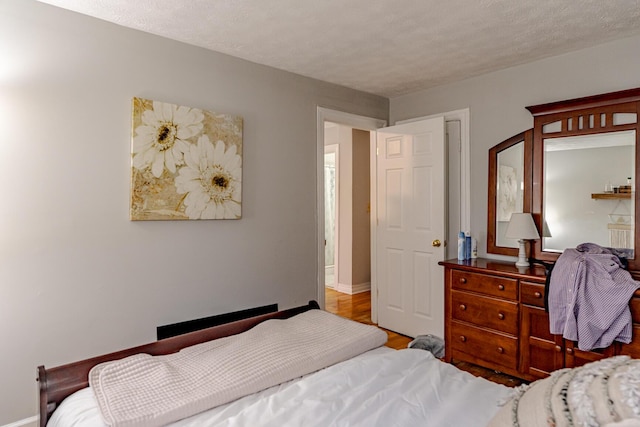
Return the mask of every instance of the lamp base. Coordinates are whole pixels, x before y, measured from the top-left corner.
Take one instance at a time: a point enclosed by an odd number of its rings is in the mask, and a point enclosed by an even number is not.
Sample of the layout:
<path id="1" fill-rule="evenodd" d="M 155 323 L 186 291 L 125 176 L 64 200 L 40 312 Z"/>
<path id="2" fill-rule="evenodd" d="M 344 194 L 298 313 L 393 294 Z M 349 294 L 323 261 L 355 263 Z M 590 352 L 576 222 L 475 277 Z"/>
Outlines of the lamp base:
<path id="1" fill-rule="evenodd" d="M 526 257 L 526 253 L 525 246 L 526 240 L 522 239 L 518 239 L 519 244 L 519 248 L 518 261 L 514 264 L 518 267 L 530 267 L 530 263 Z"/>

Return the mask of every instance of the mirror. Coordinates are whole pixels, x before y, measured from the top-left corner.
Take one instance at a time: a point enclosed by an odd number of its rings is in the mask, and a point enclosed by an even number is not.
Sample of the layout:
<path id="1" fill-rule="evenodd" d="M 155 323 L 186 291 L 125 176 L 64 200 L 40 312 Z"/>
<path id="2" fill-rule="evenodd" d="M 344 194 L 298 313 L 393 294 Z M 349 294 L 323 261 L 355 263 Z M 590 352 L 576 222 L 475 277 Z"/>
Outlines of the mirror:
<path id="1" fill-rule="evenodd" d="M 542 238 L 533 242 L 533 258 L 544 261 L 555 261 L 564 249 L 586 242 L 629 250 L 628 267 L 636 281 L 640 274 L 640 257 L 635 257 L 634 249 L 640 246 L 640 233 L 635 233 L 635 214 L 640 208 L 640 199 L 635 188 L 639 164 L 640 152 L 637 148 L 640 136 L 640 88 L 526 107 L 534 117 L 532 182 L 531 187 L 531 211 Z"/>
<path id="2" fill-rule="evenodd" d="M 635 129 L 618 132 L 602 133 L 587 135 L 544 139 L 544 176 L 543 213 L 542 250 L 561 253 L 565 248 L 574 247 L 587 240 L 601 246 L 628 249 L 632 258 L 634 246 L 634 204 L 632 199 L 633 183 L 635 179 Z"/>
<path id="3" fill-rule="evenodd" d="M 512 213 L 529 212 L 530 205 L 531 163 L 532 131 L 528 130 L 504 141 L 489 150 L 489 180 L 487 253 L 517 256 L 518 248 L 518 242 L 514 239 L 508 239 L 504 236 Z"/>

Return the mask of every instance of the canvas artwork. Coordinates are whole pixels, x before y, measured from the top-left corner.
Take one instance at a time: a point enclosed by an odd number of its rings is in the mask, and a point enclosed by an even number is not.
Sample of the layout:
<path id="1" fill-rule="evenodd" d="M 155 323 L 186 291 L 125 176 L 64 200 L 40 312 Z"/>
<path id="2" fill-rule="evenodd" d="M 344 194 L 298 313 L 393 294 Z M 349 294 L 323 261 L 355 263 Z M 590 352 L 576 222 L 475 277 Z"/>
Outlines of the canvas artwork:
<path id="1" fill-rule="evenodd" d="M 502 165 L 500 165 L 498 175 L 498 221 L 509 221 L 512 213 L 516 212 L 517 196 L 517 189 L 518 181 L 516 175 L 516 171 L 513 167 Z"/>
<path id="2" fill-rule="evenodd" d="M 211 112 L 205 110 L 134 97 L 132 124 L 132 162 L 130 219 L 135 220 L 187 220 L 210 219 L 241 219 L 242 161 L 242 140 L 243 122 L 241 117 Z"/>

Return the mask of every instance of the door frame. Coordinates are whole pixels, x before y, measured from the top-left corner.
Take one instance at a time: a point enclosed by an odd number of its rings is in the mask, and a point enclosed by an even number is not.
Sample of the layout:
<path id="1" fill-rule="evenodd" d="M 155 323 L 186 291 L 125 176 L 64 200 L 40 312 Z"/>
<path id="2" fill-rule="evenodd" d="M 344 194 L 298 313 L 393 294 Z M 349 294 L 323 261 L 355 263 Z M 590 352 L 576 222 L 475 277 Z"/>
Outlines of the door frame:
<path id="1" fill-rule="evenodd" d="M 376 210 L 377 200 L 376 168 L 377 146 L 375 131 L 379 128 L 387 126 L 387 121 L 317 106 L 317 147 L 316 152 L 317 166 L 317 192 L 316 209 L 317 247 L 318 261 L 316 266 L 317 288 L 317 301 L 322 309 L 325 308 L 324 253 L 324 121 L 333 122 L 359 129 L 370 131 L 370 145 L 371 175 L 370 179 L 371 227 L 371 318 L 372 322 L 377 324 L 377 284 L 375 259 L 376 225 L 377 214 Z M 469 108 L 399 121 L 393 124 L 402 124 L 443 115 L 445 122 L 456 120 L 461 121 L 460 200 L 460 230 L 470 230 L 470 133 L 469 129 L 470 119 Z"/>

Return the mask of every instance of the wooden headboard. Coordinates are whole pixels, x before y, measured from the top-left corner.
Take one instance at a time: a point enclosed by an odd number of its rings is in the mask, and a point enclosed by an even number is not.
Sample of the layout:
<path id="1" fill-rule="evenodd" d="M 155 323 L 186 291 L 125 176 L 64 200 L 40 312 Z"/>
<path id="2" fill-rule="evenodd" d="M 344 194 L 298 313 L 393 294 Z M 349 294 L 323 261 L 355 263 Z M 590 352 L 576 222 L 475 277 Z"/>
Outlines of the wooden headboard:
<path id="1" fill-rule="evenodd" d="M 37 380 L 39 384 L 39 400 L 40 426 L 45 427 L 51 415 L 64 398 L 77 391 L 88 386 L 88 375 L 91 368 L 100 363 L 124 358 L 135 354 L 142 353 L 153 355 L 162 355 L 174 353 L 186 347 L 243 332 L 266 320 L 273 319 L 285 319 L 312 309 L 320 309 L 317 301 L 310 301 L 307 305 L 245 319 L 222 325 L 209 328 L 127 349 L 60 366 L 52 368 L 37 367 Z"/>

